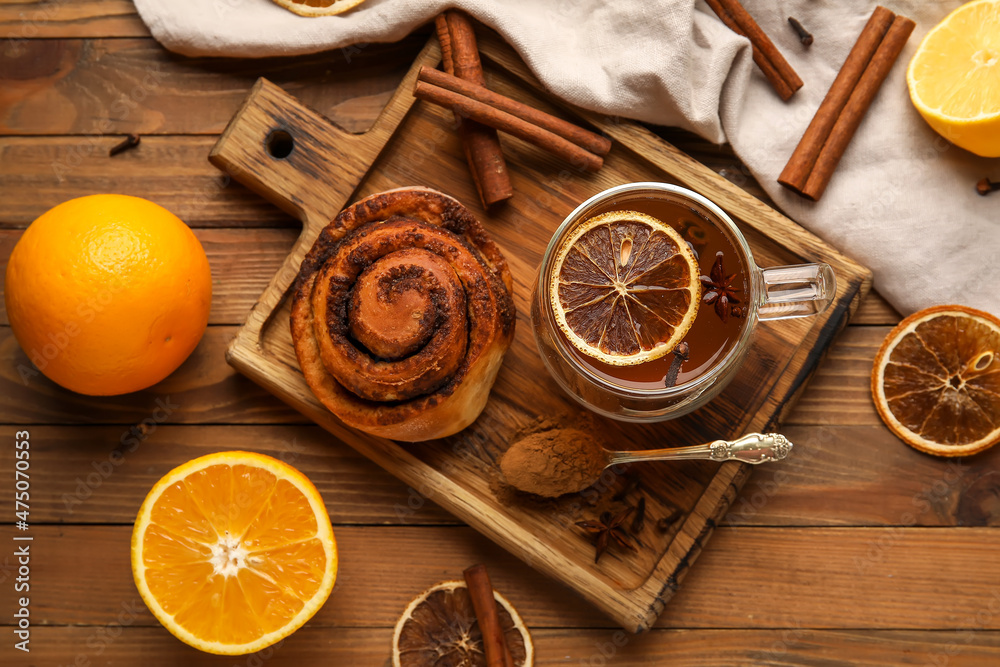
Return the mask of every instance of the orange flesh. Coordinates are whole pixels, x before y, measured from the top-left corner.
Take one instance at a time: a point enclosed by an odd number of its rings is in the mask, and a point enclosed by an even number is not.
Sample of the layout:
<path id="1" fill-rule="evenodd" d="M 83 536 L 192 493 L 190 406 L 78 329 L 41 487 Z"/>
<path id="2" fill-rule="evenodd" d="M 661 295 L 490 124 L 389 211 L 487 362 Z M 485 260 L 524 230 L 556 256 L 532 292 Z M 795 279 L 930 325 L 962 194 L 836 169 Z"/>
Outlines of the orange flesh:
<path id="1" fill-rule="evenodd" d="M 143 561 L 148 589 L 177 624 L 205 641 L 238 644 L 251 642 L 264 634 L 281 629 L 313 597 L 323 581 L 327 558 L 312 507 L 301 490 L 266 470 L 245 465 L 218 465 L 208 466 L 167 487 L 152 508 L 150 524 L 143 537 Z"/>

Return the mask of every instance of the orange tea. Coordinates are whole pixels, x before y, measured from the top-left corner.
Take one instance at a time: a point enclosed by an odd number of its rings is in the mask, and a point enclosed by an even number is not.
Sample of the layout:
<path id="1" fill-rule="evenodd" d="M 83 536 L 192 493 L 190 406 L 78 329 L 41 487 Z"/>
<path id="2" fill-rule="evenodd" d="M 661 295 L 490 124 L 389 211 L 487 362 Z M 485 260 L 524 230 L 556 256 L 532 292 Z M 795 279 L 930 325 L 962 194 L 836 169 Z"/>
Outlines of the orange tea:
<path id="1" fill-rule="evenodd" d="M 635 389 L 661 389 L 682 384 L 698 377 L 718 363 L 737 342 L 746 319 L 746 303 L 749 298 L 748 272 L 742 257 L 731 240 L 697 206 L 652 197 L 648 198 L 631 198 L 624 202 L 608 201 L 589 212 L 589 220 L 613 211 L 634 211 L 651 216 L 673 228 L 690 249 L 697 263 L 700 290 L 698 312 L 680 343 L 673 352 L 652 360 L 630 365 L 618 365 L 604 362 L 571 344 L 567 346 L 578 361 L 596 375 L 618 385 Z M 642 252 L 639 248 L 629 252 Z M 647 289 L 656 289 L 651 284 Z M 564 333 L 565 342 L 570 343 Z"/>
<path id="2" fill-rule="evenodd" d="M 627 421 L 650 422 L 675 418 L 703 406 L 717 396 L 737 374 L 748 355 L 758 322 L 810 316 L 822 312 L 836 295 L 836 278 L 830 266 L 821 263 L 760 268 L 744 235 L 724 210 L 697 192 L 667 183 L 639 182 L 616 186 L 590 197 L 569 214 L 550 239 L 540 265 L 531 305 L 531 324 L 542 361 L 559 386 L 582 405 L 605 416 Z"/>

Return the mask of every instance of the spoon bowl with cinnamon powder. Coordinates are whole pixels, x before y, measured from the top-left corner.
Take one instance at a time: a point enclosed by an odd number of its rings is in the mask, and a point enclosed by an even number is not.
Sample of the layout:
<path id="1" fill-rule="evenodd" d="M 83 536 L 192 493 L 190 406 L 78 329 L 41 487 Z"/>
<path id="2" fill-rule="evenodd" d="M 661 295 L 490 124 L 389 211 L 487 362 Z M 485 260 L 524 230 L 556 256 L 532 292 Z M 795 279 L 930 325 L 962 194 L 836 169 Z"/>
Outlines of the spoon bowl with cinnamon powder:
<path id="1" fill-rule="evenodd" d="M 513 443 L 500 460 L 500 469 L 507 483 L 522 491 L 551 498 L 584 490 L 597 481 L 602 471 L 609 466 L 637 462 L 675 460 L 704 460 L 723 461 L 736 460 L 753 464 L 782 460 L 787 457 L 794 445 L 782 435 L 752 433 L 733 441 L 717 440 L 700 445 L 641 451 L 611 451 L 606 449 L 589 434 L 579 429 L 567 428 L 556 428 L 531 433 Z"/>
<path id="2" fill-rule="evenodd" d="M 505 453 L 500 462 L 500 468 L 508 484 L 522 491 L 546 497 L 553 497 L 581 491 L 594 483 L 608 463 L 608 452 L 588 434 L 580 430 L 571 428 L 561 429 L 556 428 L 532 433 L 515 442 Z"/>

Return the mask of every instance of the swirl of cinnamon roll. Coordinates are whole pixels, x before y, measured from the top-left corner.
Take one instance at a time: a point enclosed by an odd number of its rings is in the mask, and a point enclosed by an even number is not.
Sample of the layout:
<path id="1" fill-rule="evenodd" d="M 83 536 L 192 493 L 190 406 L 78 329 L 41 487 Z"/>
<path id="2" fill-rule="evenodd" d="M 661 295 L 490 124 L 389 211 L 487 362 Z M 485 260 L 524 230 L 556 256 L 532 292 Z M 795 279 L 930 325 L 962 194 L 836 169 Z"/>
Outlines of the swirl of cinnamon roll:
<path id="1" fill-rule="evenodd" d="M 326 407 L 348 425 L 376 435 L 404 441 L 419 441 L 452 435 L 472 423 L 481 412 L 514 333 L 515 313 L 511 295 L 512 279 L 504 257 L 474 216 L 454 198 L 426 188 L 404 188 L 369 196 L 346 209 L 324 229 L 302 263 L 293 296 L 291 330 L 299 363 L 309 387 Z"/>

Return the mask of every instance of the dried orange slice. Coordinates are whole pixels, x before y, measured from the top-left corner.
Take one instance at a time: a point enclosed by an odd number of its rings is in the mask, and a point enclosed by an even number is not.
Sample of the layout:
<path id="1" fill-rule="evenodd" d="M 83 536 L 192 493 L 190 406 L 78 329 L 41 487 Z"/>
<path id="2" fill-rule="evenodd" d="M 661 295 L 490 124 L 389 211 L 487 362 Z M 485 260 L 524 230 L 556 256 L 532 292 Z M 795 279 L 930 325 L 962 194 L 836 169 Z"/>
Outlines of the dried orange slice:
<path id="1" fill-rule="evenodd" d="M 486 663 L 481 633 L 476 620 L 474 607 L 464 581 L 448 581 L 436 585 L 425 591 L 410 603 L 396 624 L 393 640 L 392 659 L 393 667 L 426 667 L 430 665 L 462 667 L 485 667 Z M 510 602 L 495 590 L 494 598 L 498 604 L 499 619 L 515 667 L 533 667 L 534 649 L 527 628 Z"/>
<path id="2" fill-rule="evenodd" d="M 365 0 L 273 0 L 276 4 L 297 14 L 308 17 L 330 16 L 345 12 L 361 4 Z"/>
<path id="3" fill-rule="evenodd" d="M 888 334 L 876 356 L 872 376 L 872 391 L 875 404 L 881 418 L 896 435 L 916 449 L 939 456 L 959 456 L 977 453 L 1000 441 L 1000 319 L 990 314 L 962 306 L 937 306 L 920 311 L 906 318 Z"/>
<path id="4" fill-rule="evenodd" d="M 164 476 L 147 495 L 135 522 L 131 554 L 134 579 L 143 600 L 162 625 L 183 642 L 209 653 L 236 655 L 258 651 L 282 639 L 303 625 L 326 601 L 334 585 L 338 560 L 336 545 L 328 515 L 318 491 L 302 473 L 281 461 L 259 454 L 235 451 L 207 455 L 185 463 Z"/>
<path id="5" fill-rule="evenodd" d="M 612 211 L 587 220 L 574 230 L 557 252 L 551 276 L 550 299 L 559 327 L 570 342 L 583 353 L 602 362 L 619 366 L 640 364 L 667 355 L 684 338 L 697 314 L 700 301 L 699 267 L 691 249 L 676 230 L 652 216 L 633 211 Z"/>

